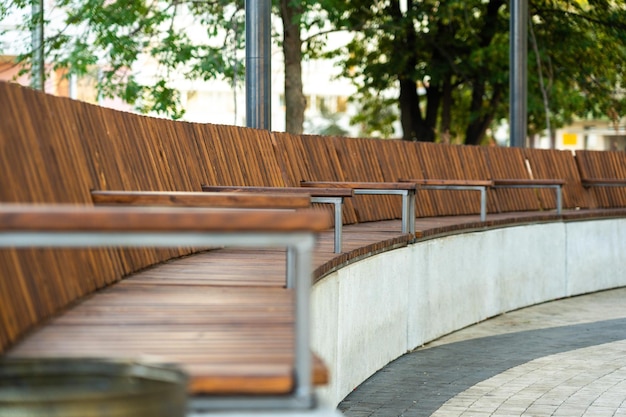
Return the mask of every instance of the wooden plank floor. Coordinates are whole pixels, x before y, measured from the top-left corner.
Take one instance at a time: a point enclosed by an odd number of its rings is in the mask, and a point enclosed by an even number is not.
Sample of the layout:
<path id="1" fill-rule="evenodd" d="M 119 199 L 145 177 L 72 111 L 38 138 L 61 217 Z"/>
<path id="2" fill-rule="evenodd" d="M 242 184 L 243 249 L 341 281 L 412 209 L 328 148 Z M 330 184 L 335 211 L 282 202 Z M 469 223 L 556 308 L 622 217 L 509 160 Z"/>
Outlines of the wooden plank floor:
<path id="1" fill-rule="evenodd" d="M 278 250 L 230 250 L 222 249 L 190 256 L 145 270 L 88 297 L 68 311 L 35 330 L 7 352 L 7 357 L 98 357 L 137 358 L 149 362 L 178 363 L 191 376 L 190 392 L 209 394 L 284 394 L 292 390 L 293 304 L 292 291 L 284 288 L 285 252 Z M 344 254 L 333 254 L 333 234 L 330 230 L 320 236 L 314 255 L 315 278 L 320 279 L 325 273 L 368 255 L 408 244 L 413 237 L 401 233 L 400 220 L 353 225 L 344 227 Z M 487 223 L 480 223 L 477 215 L 416 219 L 418 237 L 526 221 L 554 220 L 560 218 L 552 212 L 519 213 L 489 214 Z M 328 378 L 327 370 L 319 359 L 315 359 L 314 382 L 322 385 Z M 593 216 L 594 211 L 585 211 L 577 216 Z M 625 210 L 615 212 L 624 216 Z"/>

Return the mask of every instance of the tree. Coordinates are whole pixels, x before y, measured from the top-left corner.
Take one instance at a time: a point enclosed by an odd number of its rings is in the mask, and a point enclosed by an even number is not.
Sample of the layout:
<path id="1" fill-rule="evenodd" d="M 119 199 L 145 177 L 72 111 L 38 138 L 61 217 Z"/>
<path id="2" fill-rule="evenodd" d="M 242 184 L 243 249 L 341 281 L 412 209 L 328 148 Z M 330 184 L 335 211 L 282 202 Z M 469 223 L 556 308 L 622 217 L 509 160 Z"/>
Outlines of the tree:
<path id="1" fill-rule="evenodd" d="M 139 111 L 179 118 L 183 113 L 179 91 L 172 87 L 172 81 L 179 77 L 204 80 L 225 78 L 235 86 L 244 79 L 244 43 L 245 19 L 244 0 L 180 1 L 115 0 L 104 2 L 100 0 L 56 0 L 53 7 L 57 11 L 56 21 L 46 15 L 45 54 L 48 62 L 54 62 L 54 70 L 63 70 L 68 75 L 84 76 L 100 66 L 97 86 L 100 97 L 118 97 L 135 106 Z M 302 42 L 301 32 L 324 24 L 317 3 L 310 1 L 276 0 L 273 8 L 283 19 L 284 37 L 281 41 L 286 63 L 285 91 L 287 112 L 287 131 L 301 134 L 306 104 L 302 89 L 301 61 L 303 57 L 303 48 L 319 48 L 319 43 Z M 30 5 L 29 0 L 14 0 L 0 7 L 0 20 L 10 12 L 21 9 L 27 10 Z M 33 51 L 29 50 L 17 58 L 28 72 L 32 63 Z M 157 72 L 148 75 L 137 76 L 147 62 L 156 64 Z M 35 18 L 24 21 L 23 29 L 28 32 L 36 22 Z M 317 12 L 317 18 L 309 16 L 313 10 Z"/>
<path id="2" fill-rule="evenodd" d="M 397 100 L 404 139 L 431 141 L 457 137 L 466 144 L 480 144 L 493 122 L 506 117 L 508 110 L 509 11 L 505 0 L 406 0 L 409 6 L 404 13 L 400 8 L 400 0 L 352 0 L 334 5 L 339 8 L 329 15 L 335 27 L 346 28 L 354 33 L 354 41 L 336 54 L 347 57 L 343 62 L 344 74 L 359 73 L 353 80 L 359 91 L 356 100 L 387 96 L 382 91 L 398 91 Z M 624 105 L 623 96 L 616 91 L 622 80 L 625 54 L 624 35 L 626 11 L 622 5 L 607 0 L 583 1 L 533 0 L 529 6 L 539 60 L 529 51 L 529 131 L 541 130 L 546 124 L 545 97 L 549 97 L 550 113 L 553 128 L 578 116 L 606 114 L 609 108 L 622 109 Z M 543 96 L 539 83 L 540 70 L 546 81 Z"/>

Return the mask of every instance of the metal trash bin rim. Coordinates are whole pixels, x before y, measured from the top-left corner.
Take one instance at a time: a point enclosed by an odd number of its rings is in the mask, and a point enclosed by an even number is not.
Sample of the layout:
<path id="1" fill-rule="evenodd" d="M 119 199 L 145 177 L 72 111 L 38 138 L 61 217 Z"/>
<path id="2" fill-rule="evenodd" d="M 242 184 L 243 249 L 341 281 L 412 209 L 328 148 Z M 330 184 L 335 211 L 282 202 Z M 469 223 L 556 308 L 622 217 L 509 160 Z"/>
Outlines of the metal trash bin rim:
<path id="1" fill-rule="evenodd" d="M 0 417 L 28 416 L 99 417 L 184 416 L 186 411 L 187 376 L 181 369 L 169 364 L 143 363 L 131 360 L 107 360 L 95 358 L 45 358 L 19 359 L 1 358 L 0 363 Z"/>

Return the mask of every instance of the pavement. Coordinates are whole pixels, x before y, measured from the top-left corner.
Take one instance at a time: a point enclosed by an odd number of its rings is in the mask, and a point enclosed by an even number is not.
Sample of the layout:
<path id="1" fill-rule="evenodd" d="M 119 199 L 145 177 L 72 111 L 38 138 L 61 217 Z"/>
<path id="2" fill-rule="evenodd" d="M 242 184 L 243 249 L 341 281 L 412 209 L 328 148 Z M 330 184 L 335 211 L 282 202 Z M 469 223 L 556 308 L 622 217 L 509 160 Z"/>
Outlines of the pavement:
<path id="1" fill-rule="evenodd" d="M 338 409 L 347 417 L 432 417 L 548 417 L 626 417 L 626 287 L 545 303 L 504 314 L 458 331 L 406 354 L 384 367 L 358 387 L 339 404 Z"/>

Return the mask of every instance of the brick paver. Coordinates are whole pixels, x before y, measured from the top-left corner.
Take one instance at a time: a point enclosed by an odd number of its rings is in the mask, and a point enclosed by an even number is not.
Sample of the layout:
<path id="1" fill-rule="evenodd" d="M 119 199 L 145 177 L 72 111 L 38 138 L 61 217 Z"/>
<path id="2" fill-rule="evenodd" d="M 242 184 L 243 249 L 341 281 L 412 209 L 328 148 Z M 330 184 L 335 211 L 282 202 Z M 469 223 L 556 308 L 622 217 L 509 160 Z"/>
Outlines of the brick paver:
<path id="1" fill-rule="evenodd" d="M 455 333 L 405 355 L 385 367 L 352 392 L 338 407 L 346 417 L 378 416 L 383 417 L 407 416 L 416 417 L 475 417 L 546 416 L 579 417 L 626 416 L 626 288 L 551 302 L 505 314 Z"/>

